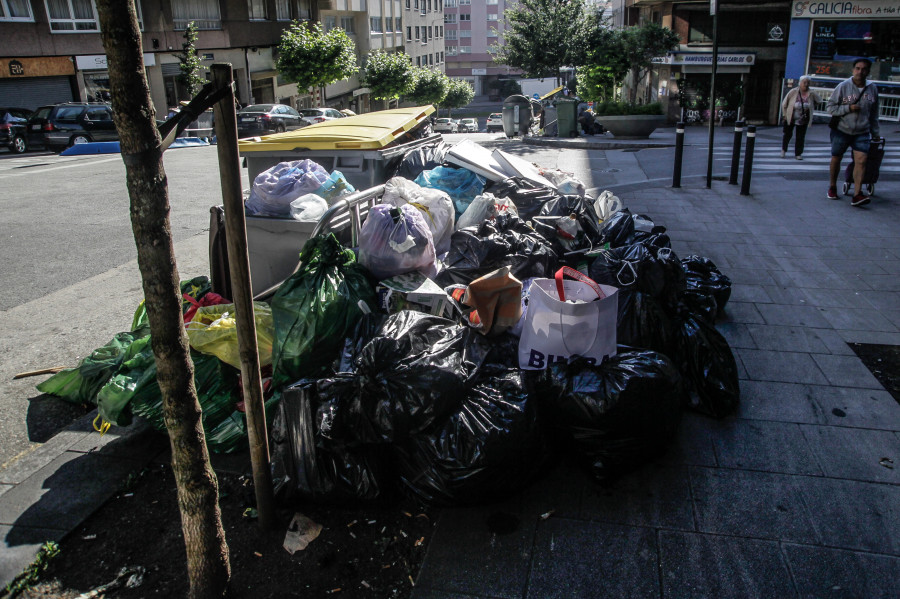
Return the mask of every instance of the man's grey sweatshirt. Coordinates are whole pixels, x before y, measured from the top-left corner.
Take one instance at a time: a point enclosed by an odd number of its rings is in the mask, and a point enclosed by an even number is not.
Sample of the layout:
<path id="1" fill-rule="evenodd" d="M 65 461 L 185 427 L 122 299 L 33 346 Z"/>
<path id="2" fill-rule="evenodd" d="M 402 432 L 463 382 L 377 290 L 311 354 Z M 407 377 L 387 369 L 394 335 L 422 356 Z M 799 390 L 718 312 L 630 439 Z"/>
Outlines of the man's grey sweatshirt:
<path id="1" fill-rule="evenodd" d="M 861 95 L 859 89 L 853 82 L 851 77 L 837 85 L 827 102 L 826 109 L 830 115 L 842 117 L 838 126 L 838 130 L 849 135 L 858 135 L 870 132 L 873 137 L 879 137 L 878 104 L 878 92 L 874 83 L 868 82 Z M 850 104 L 859 104 L 860 110 L 856 112 L 850 112 Z"/>

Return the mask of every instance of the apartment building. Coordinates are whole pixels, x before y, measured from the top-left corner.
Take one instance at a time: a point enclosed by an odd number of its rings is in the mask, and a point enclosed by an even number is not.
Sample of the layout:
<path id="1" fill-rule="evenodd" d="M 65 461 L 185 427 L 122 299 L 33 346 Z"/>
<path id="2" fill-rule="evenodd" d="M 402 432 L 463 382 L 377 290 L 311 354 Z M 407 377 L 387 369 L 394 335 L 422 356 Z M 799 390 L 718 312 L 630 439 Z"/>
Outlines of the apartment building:
<path id="1" fill-rule="evenodd" d="M 514 4 L 515 0 L 443 0 L 444 6 L 443 16 L 446 53 L 446 74 L 451 77 L 463 79 L 472 84 L 476 95 L 490 95 L 499 77 L 515 76 L 518 72 L 504 65 L 496 64 L 493 60 L 492 46 L 502 42 L 503 20 L 503 11 Z"/>
<path id="2" fill-rule="evenodd" d="M 404 0 L 403 22 L 405 39 L 403 49 L 411 57 L 412 63 L 416 66 L 429 67 L 445 72 L 444 19 L 444 8 L 442 0 Z"/>

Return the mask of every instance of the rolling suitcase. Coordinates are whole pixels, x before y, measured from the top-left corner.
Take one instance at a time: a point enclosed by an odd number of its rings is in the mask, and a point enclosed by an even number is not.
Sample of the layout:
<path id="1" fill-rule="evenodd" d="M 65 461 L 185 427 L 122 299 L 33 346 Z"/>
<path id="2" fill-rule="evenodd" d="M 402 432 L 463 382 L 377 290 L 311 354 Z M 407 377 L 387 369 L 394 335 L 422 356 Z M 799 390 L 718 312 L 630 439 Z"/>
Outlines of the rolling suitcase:
<path id="1" fill-rule="evenodd" d="M 882 138 L 877 141 L 871 142 L 862 183 L 866 188 L 869 196 L 874 195 L 875 185 L 878 179 L 882 162 L 884 157 L 885 140 Z M 845 181 L 843 185 L 843 193 L 848 196 L 853 182 L 853 174 L 854 162 L 852 161 L 847 166 L 845 173 Z"/>

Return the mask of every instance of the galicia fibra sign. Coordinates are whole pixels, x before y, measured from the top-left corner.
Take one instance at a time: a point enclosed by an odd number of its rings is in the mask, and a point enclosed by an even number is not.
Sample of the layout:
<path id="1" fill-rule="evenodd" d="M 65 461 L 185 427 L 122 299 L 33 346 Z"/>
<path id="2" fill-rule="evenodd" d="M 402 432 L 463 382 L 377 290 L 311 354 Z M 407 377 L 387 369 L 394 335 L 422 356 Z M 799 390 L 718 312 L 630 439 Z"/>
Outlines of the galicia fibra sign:
<path id="1" fill-rule="evenodd" d="M 900 17 L 900 4 L 895 0 L 871 0 L 837 1 L 797 0 L 793 3 L 792 18 L 830 18 L 834 19 L 843 18 L 895 18 Z"/>

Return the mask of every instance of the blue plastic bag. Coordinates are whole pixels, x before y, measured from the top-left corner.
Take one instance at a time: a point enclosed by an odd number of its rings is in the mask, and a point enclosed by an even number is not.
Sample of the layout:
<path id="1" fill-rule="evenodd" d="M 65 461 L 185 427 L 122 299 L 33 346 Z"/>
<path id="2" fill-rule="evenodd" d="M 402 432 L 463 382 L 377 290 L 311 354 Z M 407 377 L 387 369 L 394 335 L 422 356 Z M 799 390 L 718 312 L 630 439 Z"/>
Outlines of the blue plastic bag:
<path id="1" fill-rule="evenodd" d="M 335 169 L 321 187 L 313 193 L 325 199 L 329 206 L 333 204 L 342 197 L 355 191 L 355 188 L 340 171 Z"/>
<path id="2" fill-rule="evenodd" d="M 457 219 L 461 216 L 476 197 L 482 193 L 486 182 L 484 178 L 469 170 L 439 166 L 431 170 L 423 171 L 414 181 L 420 186 L 446 191 L 453 201 Z"/>
<path id="3" fill-rule="evenodd" d="M 306 159 L 292 162 L 283 162 L 259 174 L 254 180 L 249 197 L 245 204 L 246 214 L 251 215 L 291 218 L 290 203 L 301 196 L 310 193 L 314 193 L 328 181 L 330 176 L 327 170 L 313 161 Z"/>

